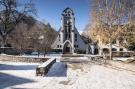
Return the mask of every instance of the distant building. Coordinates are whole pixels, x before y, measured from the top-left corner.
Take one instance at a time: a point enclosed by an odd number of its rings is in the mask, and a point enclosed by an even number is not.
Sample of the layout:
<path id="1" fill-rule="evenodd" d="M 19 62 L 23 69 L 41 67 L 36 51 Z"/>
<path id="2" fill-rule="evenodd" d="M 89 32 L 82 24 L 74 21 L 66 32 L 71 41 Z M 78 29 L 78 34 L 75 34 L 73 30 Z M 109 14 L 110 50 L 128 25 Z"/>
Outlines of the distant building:
<path id="1" fill-rule="evenodd" d="M 77 30 L 75 26 L 75 19 L 73 10 L 69 9 L 71 8 L 67 8 L 62 12 L 61 17 L 61 26 L 59 30 L 59 33 L 55 41 L 52 45 L 52 49 L 60 50 L 64 53 L 76 53 L 80 51 L 86 51 L 87 46 L 84 42 L 82 38 Z"/>
<path id="2" fill-rule="evenodd" d="M 123 37 L 123 41 L 122 41 L 120 45 L 120 41 L 121 40 L 115 39 L 115 40 L 112 45 L 112 51 L 115 52 L 125 52 L 129 50 L 122 45 L 121 44 L 126 44 L 127 43 L 125 39 Z M 99 37 L 99 43 L 98 44 L 99 48 L 98 51 L 99 49 L 99 54 L 102 55 L 105 53 L 105 54 L 109 54 L 110 48 L 110 44 L 104 44 L 100 39 Z"/>

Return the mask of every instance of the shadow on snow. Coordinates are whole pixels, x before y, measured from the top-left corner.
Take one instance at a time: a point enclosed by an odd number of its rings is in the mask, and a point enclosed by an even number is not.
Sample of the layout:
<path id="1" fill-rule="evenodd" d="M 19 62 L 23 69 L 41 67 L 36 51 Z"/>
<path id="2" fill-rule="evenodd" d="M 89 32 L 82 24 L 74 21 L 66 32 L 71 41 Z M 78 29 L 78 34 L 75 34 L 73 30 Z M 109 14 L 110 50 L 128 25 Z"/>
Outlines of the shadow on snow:
<path id="1" fill-rule="evenodd" d="M 0 73 L 0 89 L 3 89 L 7 87 L 14 86 L 12 85 L 17 85 L 26 83 L 30 83 L 34 82 L 34 81 L 27 79 L 15 76 L 3 73 Z"/>
<path id="2" fill-rule="evenodd" d="M 56 62 L 50 69 L 49 72 L 48 72 L 46 77 L 66 77 L 67 75 L 67 64 L 65 63 L 60 62 Z"/>
<path id="3" fill-rule="evenodd" d="M 10 65 L 4 64 L 0 64 L 0 70 L 32 70 L 36 69 L 37 65 Z"/>

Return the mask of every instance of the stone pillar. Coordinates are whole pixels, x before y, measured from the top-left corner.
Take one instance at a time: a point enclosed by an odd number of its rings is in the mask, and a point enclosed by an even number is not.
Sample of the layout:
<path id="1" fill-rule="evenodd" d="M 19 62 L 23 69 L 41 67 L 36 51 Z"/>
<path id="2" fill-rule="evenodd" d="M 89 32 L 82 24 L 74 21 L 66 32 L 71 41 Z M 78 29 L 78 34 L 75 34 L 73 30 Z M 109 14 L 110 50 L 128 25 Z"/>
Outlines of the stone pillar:
<path id="1" fill-rule="evenodd" d="M 74 53 L 74 30 L 72 30 L 72 53 Z"/>
<path id="2" fill-rule="evenodd" d="M 89 54 L 89 44 L 87 44 L 86 47 L 86 54 Z"/>
<path id="3" fill-rule="evenodd" d="M 103 50 L 100 46 L 98 49 L 99 49 L 99 55 L 102 55 L 103 54 Z"/>
<path id="4" fill-rule="evenodd" d="M 62 14 L 61 21 L 61 30 L 60 28 L 61 32 L 61 42 L 64 43 L 64 16 Z"/>
<path id="5" fill-rule="evenodd" d="M 91 46 L 91 52 L 93 56 L 95 53 L 95 47 L 93 43 Z"/>
<path id="6" fill-rule="evenodd" d="M 72 27 L 72 52 L 74 55 L 74 49 L 75 51 L 74 44 L 74 30 L 75 26 L 73 25 L 75 25 L 74 20 L 74 16 L 72 16 L 72 21 L 71 19 Z"/>
<path id="7" fill-rule="evenodd" d="M 64 16 L 62 14 L 61 21 L 61 27 L 63 31 L 64 28 Z"/>

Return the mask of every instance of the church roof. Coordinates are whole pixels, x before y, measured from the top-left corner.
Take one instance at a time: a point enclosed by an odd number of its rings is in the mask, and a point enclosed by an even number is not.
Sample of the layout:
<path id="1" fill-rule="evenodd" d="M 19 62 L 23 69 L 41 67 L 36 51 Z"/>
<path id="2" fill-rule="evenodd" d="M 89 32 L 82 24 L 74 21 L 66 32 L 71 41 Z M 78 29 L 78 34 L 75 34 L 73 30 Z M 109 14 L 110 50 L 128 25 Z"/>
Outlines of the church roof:
<path id="1" fill-rule="evenodd" d="M 64 10 L 63 9 L 63 13 L 68 13 L 69 10 L 72 14 L 74 14 L 72 9 L 68 7 Z"/>

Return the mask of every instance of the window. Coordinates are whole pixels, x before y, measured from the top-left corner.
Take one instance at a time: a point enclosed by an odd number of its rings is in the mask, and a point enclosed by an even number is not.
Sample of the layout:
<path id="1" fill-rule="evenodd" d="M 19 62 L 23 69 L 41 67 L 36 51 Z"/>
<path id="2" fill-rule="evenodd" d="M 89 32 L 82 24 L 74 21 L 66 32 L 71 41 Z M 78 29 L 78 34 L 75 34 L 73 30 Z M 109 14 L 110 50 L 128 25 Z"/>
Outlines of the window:
<path id="1" fill-rule="evenodd" d="M 71 12 L 69 11 L 68 11 L 68 15 L 69 17 Z"/>
<path id="2" fill-rule="evenodd" d="M 67 34 L 65 34 L 65 39 L 67 39 Z"/>
<path id="3" fill-rule="evenodd" d="M 57 45 L 57 48 L 59 48 L 59 45 Z"/>
<path id="4" fill-rule="evenodd" d="M 120 51 L 123 51 L 123 48 L 120 48 Z"/>
<path id="5" fill-rule="evenodd" d="M 69 26 L 68 30 L 69 34 L 71 32 L 70 28 Z"/>
<path id="6" fill-rule="evenodd" d="M 64 28 L 67 33 L 67 26 L 64 27 L 66 28 Z"/>
<path id="7" fill-rule="evenodd" d="M 68 16 L 68 14 L 65 15 Z"/>
<path id="8" fill-rule="evenodd" d="M 77 41 L 77 34 L 75 34 L 75 41 Z"/>
<path id="9" fill-rule="evenodd" d="M 70 38 L 70 33 L 69 35 L 69 40 Z"/>
<path id="10" fill-rule="evenodd" d="M 62 47 L 60 44 L 60 49 Z"/>
<path id="11" fill-rule="evenodd" d="M 112 48 L 112 51 L 117 51 L 117 49 L 116 48 Z"/>
<path id="12" fill-rule="evenodd" d="M 75 38 L 77 38 L 77 34 L 75 34 Z"/>
<path id="13" fill-rule="evenodd" d="M 78 48 L 78 45 L 74 45 L 75 48 Z"/>
<path id="14" fill-rule="evenodd" d="M 59 37 L 60 39 L 60 35 L 59 33 Z"/>
<path id="15" fill-rule="evenodd" d="M 59 35 L 59 42 L 60 40 L 60 33 Z"/>
<path id="16" fill-rule="evenodd" d="M 68 25 L 69 26 L 71 26 L 71 22 L 69 20 Z"/>

